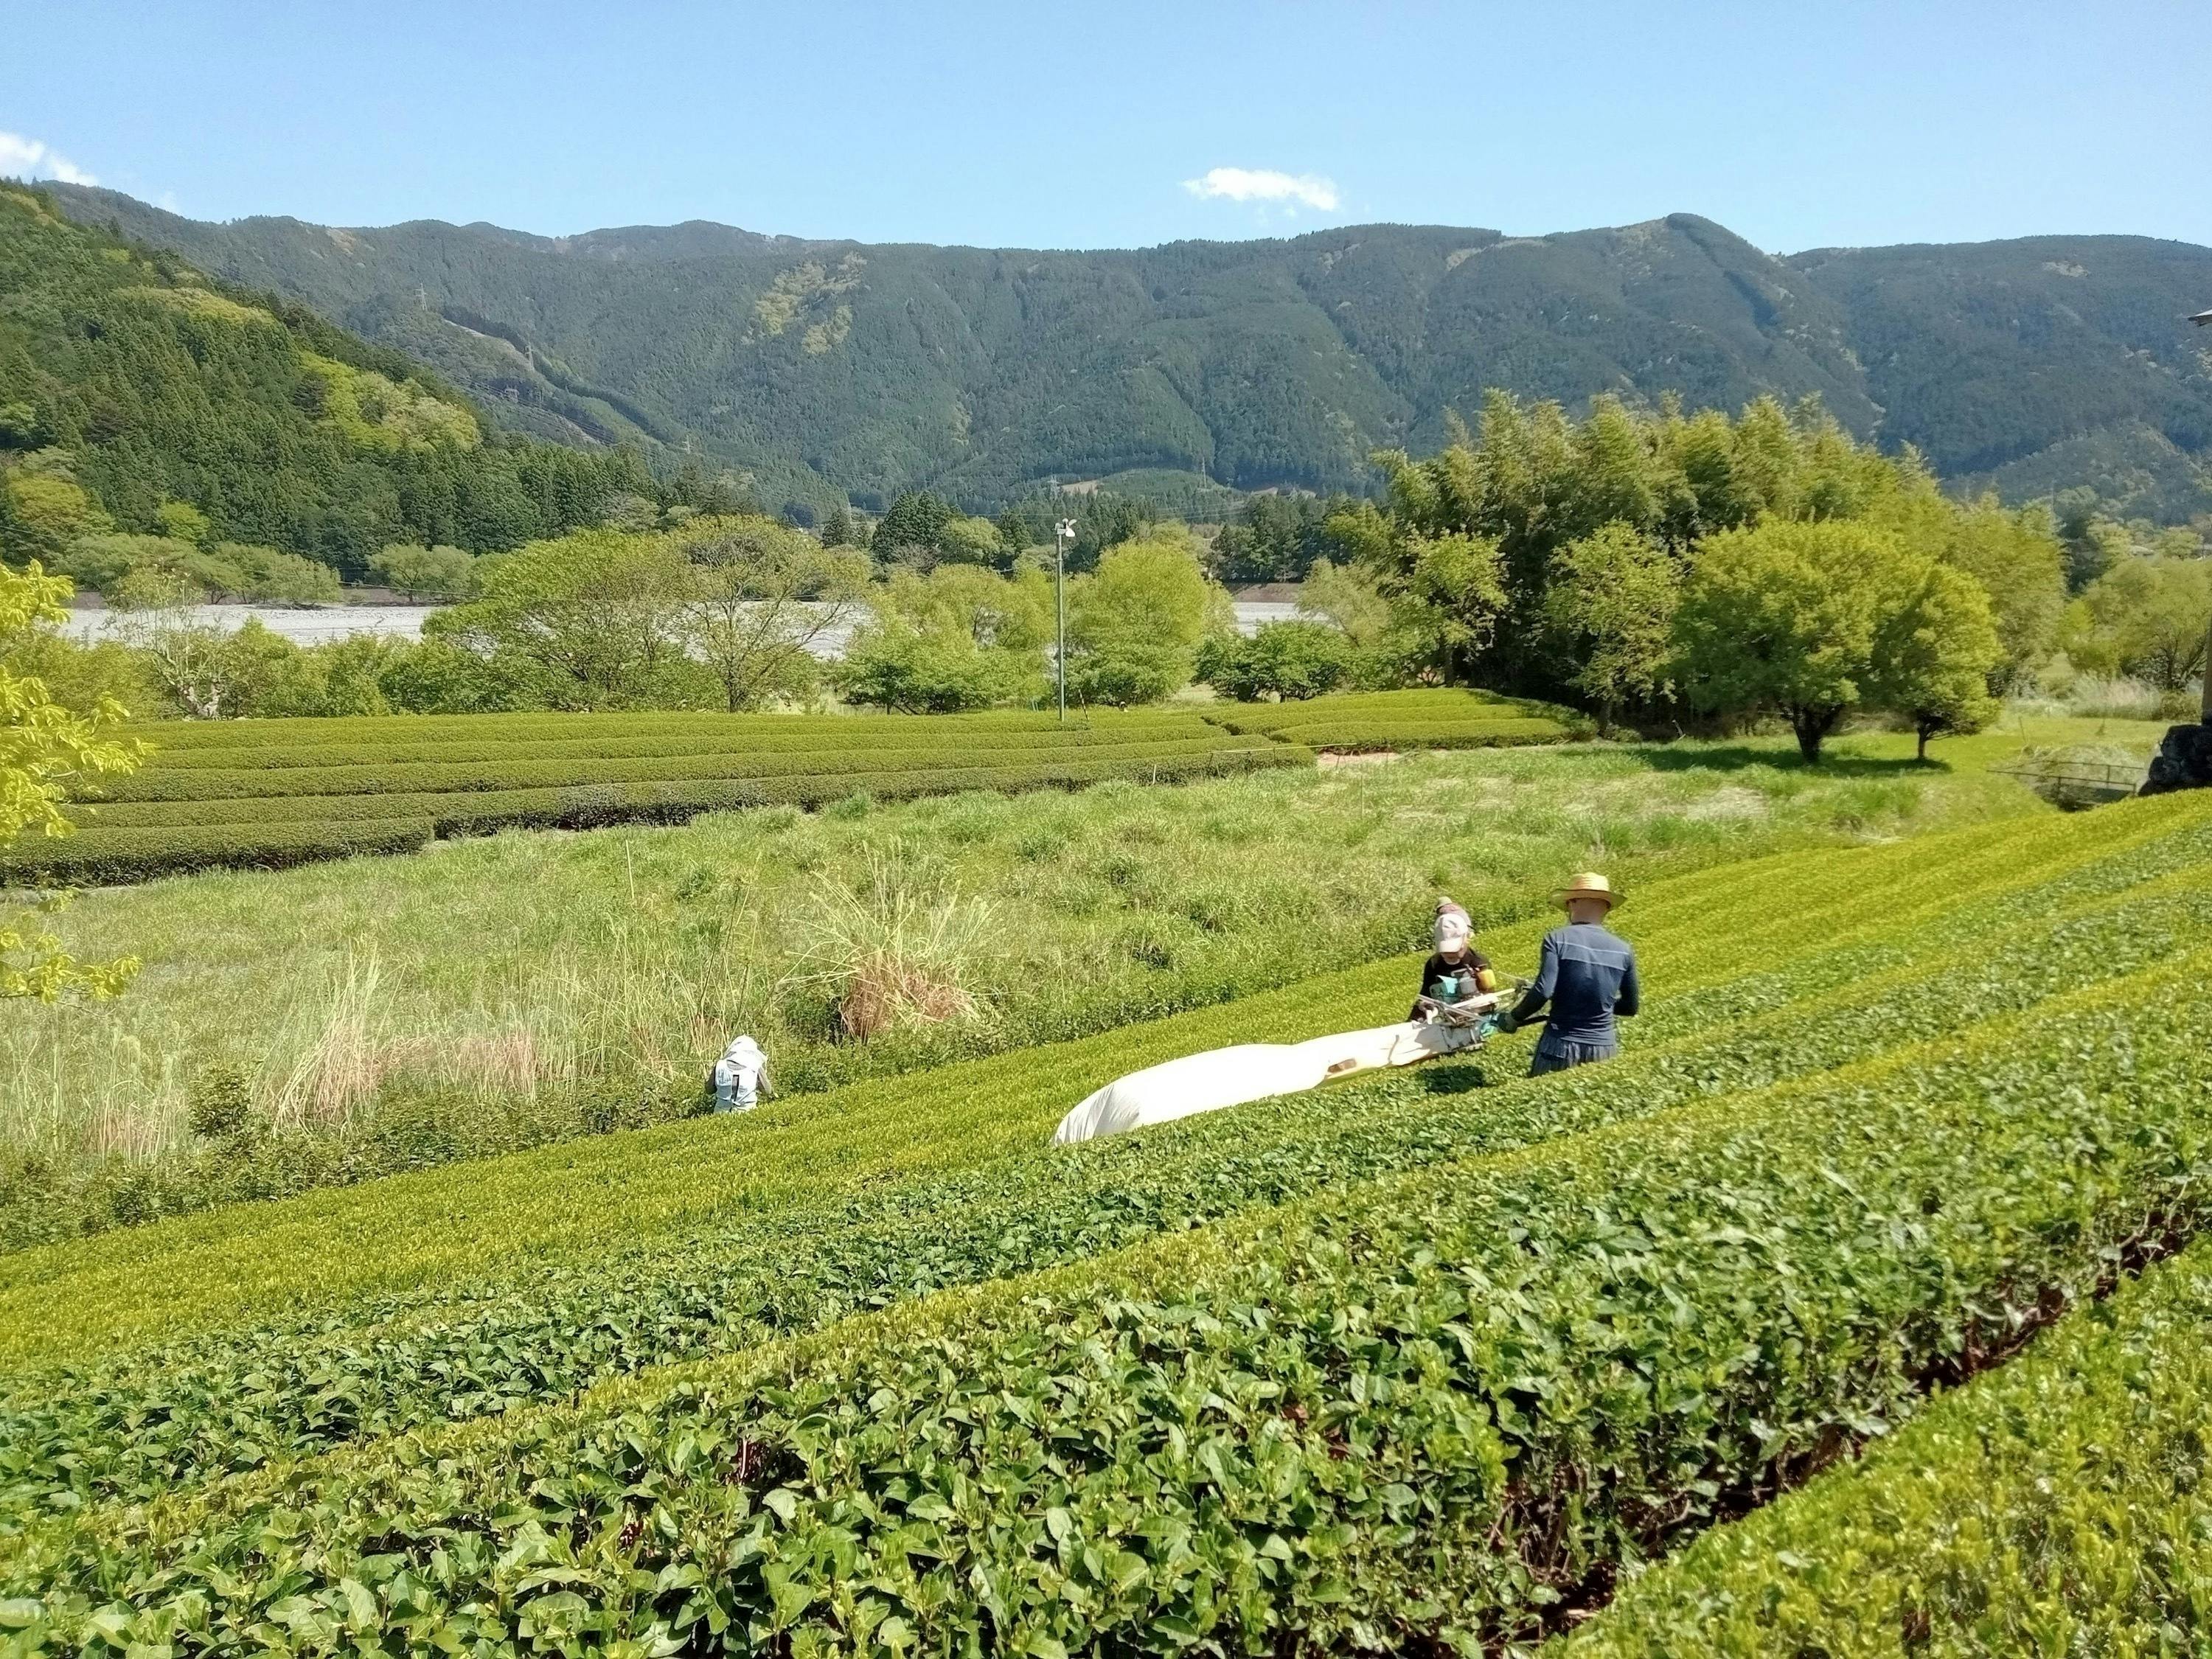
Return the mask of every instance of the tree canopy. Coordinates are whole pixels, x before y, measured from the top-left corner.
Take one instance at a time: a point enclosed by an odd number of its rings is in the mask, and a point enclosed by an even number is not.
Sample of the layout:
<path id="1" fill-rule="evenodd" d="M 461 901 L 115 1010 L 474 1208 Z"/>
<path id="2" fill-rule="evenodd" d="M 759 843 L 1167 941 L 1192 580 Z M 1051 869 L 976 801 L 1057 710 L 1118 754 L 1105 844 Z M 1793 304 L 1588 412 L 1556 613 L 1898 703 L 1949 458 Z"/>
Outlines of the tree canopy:
<path id="1" fill-rule="evenodd" d="M 125 712 L 110 698 L 101 697 L 88 709 L 74 709 L 55 698 L 43 679 L 15 671 L 17 654 L 40 629 L 63 621 L 70 584 L 46 574 L 35 563 L 21 574 L 0 568 L 0 846 L 25 835 L 66 836 L 72 828 L 64 809 L 71 792 L 89 777 L 134 769 L 139 746 L 117 738 L 112 731 Z M 59 900 L 0 902 L 0 999 L 31 997 L 51 1001 L 74 992 L 111 996 L 126 984 L 139 964 L 127 958 L 102 964 L 81 963 L 67 953 L 50 923 Z"/>
<path id="2" fill-rule="evenodd" d="M 1067 680 L 1071 699 L 1120 705 L 1155 701 L 1191 680 L 1200 646 L 1208 635 L 1227 629 L 1231 616 L 1227 593 L 1206 578 L 1195 543 L 1188 535 L 1157 532 L 1142 539 L 1123 542 L 1103 551 L 1096 570 L 1076 581 L 1069 594 Z"/>

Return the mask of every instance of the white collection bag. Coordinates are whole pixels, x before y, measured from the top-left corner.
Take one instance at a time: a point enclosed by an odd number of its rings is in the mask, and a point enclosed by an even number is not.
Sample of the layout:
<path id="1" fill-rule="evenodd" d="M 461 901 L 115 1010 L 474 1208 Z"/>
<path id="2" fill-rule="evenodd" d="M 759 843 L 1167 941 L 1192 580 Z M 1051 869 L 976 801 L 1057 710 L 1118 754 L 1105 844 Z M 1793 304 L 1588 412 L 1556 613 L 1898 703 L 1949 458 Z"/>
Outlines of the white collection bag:
<path id="1" fill-rule="evenodd" d="M 1092 1093 L 1067 1113 L 1054 1135 L 1054 1145 L 1069 1145 L 1273 1097 L 1311 1090 L 1331 1078 L 1365 1070 L 1399 1066 L 1474 1047 L 1481 1039 L 1476 1028 L 1429 1023 L 1402 1024 L 1325 1036 L 1291 1045 L 1242 1044 L 1170 1060 L 1126 1075 Z"/>

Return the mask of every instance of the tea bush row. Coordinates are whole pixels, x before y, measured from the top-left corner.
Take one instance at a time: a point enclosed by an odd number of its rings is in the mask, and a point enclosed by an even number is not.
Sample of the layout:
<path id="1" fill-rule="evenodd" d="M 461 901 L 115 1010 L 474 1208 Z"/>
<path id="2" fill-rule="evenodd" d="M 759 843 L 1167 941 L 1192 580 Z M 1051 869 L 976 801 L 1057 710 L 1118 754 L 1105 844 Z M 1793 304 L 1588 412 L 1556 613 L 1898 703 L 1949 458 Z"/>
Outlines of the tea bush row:
<path id="1" fill-rule="evenodd" d="M 1206 717 L 1239 731 L 1267 732 L 1286 726 L 1338 719 L 1448 721 L 1528 716 L 1550 717 L 1565 723 L 1576 720 L 1574 712 L 1559 706 L 1476 689 L 1434 687 L 1397 690 L 1345 693 L 1304 700 L 1251 703 L 1218 702 L 1206 707 Z"/>
<path id="2" fill-rule="evenodd" d="M 902 1172 L 963 1168 L 1039 1145 L 1065 1107 L 1117 1074 L 1178 1054 L 1239 1041 L 1291 1041 L 1401 1015 L 1414 967 L 1404 959 L 1322 976 L 1276 991 L 1073 1041 L 772 1103 L 744 1121 L 692 1123 L 568 1144 L 471 1168 L 428 1170 L 355 1192 L 307 1194 L 283 1203 L 176 1218 L 149 1228 L 0 1256 L 0 1364 L 11 1368 L 158 1340 L 164 1333 L 233 1328 L 280 1310 L 453 1282 L 518 1261 L 617 1247 L 697 1224 L 725 1209 L 764 1210 Z M 1999 823 L 1911 842 L 1769 857 L 1656 882 L 1634 899 L 1632 933 L 1667 1006 L 1814 950 L 1863 945 L 1909 954 L 1918 928 L 1977 905 L 2000 915 L 2062 875 L 2082 891 L 2121 890 L 2160 868 L 2201 857 L 2205 804 L 2179 795 L 2085 817 Z M 1485 934 L 1501 963 L 1533 960 L 1542 921 Z M 349 1240 L 343 1252 L 327 1246 L 334 1229 Z M 1777 890 L 1793 893 L 1795 908 L 1773 903 Z"/>
<path id="3" fill-rule="evenodd" d="M 0 1443 L 9 1446 L 0 1520 L 19 1509 L 135 1496 L 340 1443 L 559 1397 L 618 1373 L 747 1346 L 907 1296 L 1089 1257 L 1152 1232 L 1176 1231 L 1322 1188 L 1534 1141 L 1844 1066 L 2032 1009 L 2063 1020 L 2064 994 L 2162 962 L 2203 935 L 2212 921 L 2212 844 L 2119 899 L 2062 879 L 2016 904 L 1965 911 L 1900 963 L 1893 945 L 1847 947 L 1654 1008 L 1656 1041 L 1595 1072 L 1492 1083 L 1473 1103 L 1440 1073 L 1378 1079 L 1054 1156 L 1038 1152 L 965 1172 L 807 1197 L 768 1214 L 750 1212 L 611 1263 L 538 1263 L 519 1286 L 476 1285 L 432 1307 L 403 1296 L 353 1308 L 337 1319 L 235 1332 L 12 1384 L 0 1412 Z"/>
<path id="4" fill-rule="evenodd" d="M 1231 731 L 1266 735 L 1315 749 L 1369 751 L 1422 748 L 1470 748 L 1558 742 L 1591 734 L 1589 719 L 1565 708 L 1474 690 L 1429 689 L 1388 692 L 1360 693 L 1269 704 L 1220 704 L 1206 708 L 1206 717 Z"/>
<path id="5" fill-rule="evenodd" d="M 1838 1659 L 1897 1656 L 2191 1653 L 2212 1629 L 2212 1443 L 2206 1434 L 2205 1401 L 2212 1397 L 2212 1244 L 2202 1241 L 2109 1299 L 2072 1314 L 2025 1356 L 1941 1400 L 1866 1455 L 1735 1524 L 1716 1528 L 1678 1557 L 1644 1575 L 1565 1650 L 1574 1659 L 1820 1653 Z"/>
<path id="6" fill-rule="evenodd" d="M 289 793 L 297 780 L 332 778 L 331 772 L 276 772 L 287 792 L 243 797 L 119 802 L 78 808 L 82 827 L 68 837 L 20 840 L 0 855 L 0 879 L 15 884 L 109 884 L 215 867 L 275 867 L 360 853 L 413 851 L 430 839 L 518 828 L 586 829 L 625 823 L 678 823 L 706 812 L 785 804 L 815 808 L 862 793 L 880 802 L 964 792 L 1072 788 L 1113 779 L 1165 783 L 1279 766 L 1310 764 L 1310 752 L 1273 743 L 1249 748 L 1186 746 L 1085 751 L 1081 757 L 988 765 L 950 764 L 929 770 L 799 769 L 777 776 L 775 763 L 733 757 L 732 769 L 759 769 L 768 775 L 604 781 L 530 788 L 498 787 L 529 769 L 476 769 L 468 780 L 485 787 L 445 791 L 403 789 L 428 769 L 367 769 L 349 781 L 391 786 L 395 793 L 319 795 Z M 544 765 L 536 775 L 600 776 L 622 771 L 686 770 L 682 762 Z M 175 780 L 238 774 L 175 772 L 147 782 L 148 790 L 177 791 Z"/>
<path id="7" fill-rule="evenodd" d="M 2200 952 L 2075 996 L 2063 1012 L 1916 1048 L 1831 1076 L 1352 1188 L 1061 1271 L 934 1298 L 762 1351 L 636 1377 L 562 1407 L 394 1440 L 225 1484 L 173 1504 L 106 1506 L 30 1527 L 0 1546 L 0 1584 L 42 1643 L 327 1649 L 384 1635 L 421 1650 L 957 1650 L 984 1632 L 1005 1651 L 1151 1653 L 1528 1641 L 1626 1567 L 1917 1411 L 1929 1386 L 1971 1371 L 2110 1280 L 2117 1260 L 2196 1227 L 2212 1161 L 2212 1097 L 2200 1071 L 2212 1007 L 2186 994 L 2208 966 Z"/>
<path id="8" fill-rule="evenodd" d="M 418 851 L 434 837 L 434 825 L 427 822 L 404 818 L 350 823 L 324 819 L 299 823 L 84 830 L 66 837 L 18 842 L 0 859 L 0 881 L 18 884 L 76 887 L 122 884 L 198 871 L 224 868 L 278 869 L 364 854 L 394 854 Z"/>
<path id="9" fill-rule="evenodd" d="M 1182 760 L 1212 754 L 1278 756 L 1281 748 L 1263 739 L 1237 740 L 1203 727 L 1170 741 L 1095 746 L 1063 757 L 1031 750 L 996 750 L 969 745 L 872 750 L 714 753 L 628 759 L 574 759 L 397 763 L 372 760 L 329 767 L 163 769 L 157 764 L 103 786 L 99 800 L 132 802 L 481 791 L 732 779 L 846 778 L 848 793 L 876 775 L 907 776 L 940 771 L 969 775 L 1003 773 L 1014 777 L 1050 773 L 1054 767 L 1130 769 L 1151 761 Z"/>
<path id="10" fill-rule="evenodd" d="M 1559 743 L 1573 734 L 1557 722 L 1540 718 L 1510 718 L 1498 720 L 1443 722 L 1389 720 L 1334 720 L 1289 725 L 1274 729 L 1268 736 L 1318 750 L 1350 753 L 1407 751 L 1423 749 L 1456 750 L 1524 746 Z"/>
<path id="11" fill-rule="evenodd" d="M 1157 708 L 1131 709 L 1090 708 L 1061 720 L 1054 710 L 1004 710 L 949 715 L 915 715 L 871 713 L 732 714 L 702 709 L 598 712 L 537 711 L 450 714 L 400 714 L 143 722 L 137 726 L 170 750 L 188 746 L 374 741 L 503 740 L 511 735 L 561 738 L 617 737 L 654 732 L 669 735 L 716 732 L 769 734 L 960 727 L 975 732 L 1058 733 L 1072 731 L 1141 728 L 1188 720 L 1188 711 Z"/>
<path id="12" fill-rule="evenodd" d="M 155 748 L 156 763 L 164 769 L 283 768 L 361 763 L 404 763 L 676 757 L 693 755 L 890 751 L 908 755 L 945 747 L 1057 752 L 1204 738 L 1213 729 L 1189 714 L 1176 714 L 1145 721 L 1040 729 L 969 725 L 960 718 L 808 720 L 798 716 L 720 720 L 705 717 L 688 727 L 655 727 L 574 735 L 560 727 L 538 728 L 544 735 L 363 736 L 345 739 L 277 740 L 252 733 L 253 722 L 240 722 L 228 729 L 242 735 L 230 743 L 178 745 L 167 726 L 133 728 Z"/>

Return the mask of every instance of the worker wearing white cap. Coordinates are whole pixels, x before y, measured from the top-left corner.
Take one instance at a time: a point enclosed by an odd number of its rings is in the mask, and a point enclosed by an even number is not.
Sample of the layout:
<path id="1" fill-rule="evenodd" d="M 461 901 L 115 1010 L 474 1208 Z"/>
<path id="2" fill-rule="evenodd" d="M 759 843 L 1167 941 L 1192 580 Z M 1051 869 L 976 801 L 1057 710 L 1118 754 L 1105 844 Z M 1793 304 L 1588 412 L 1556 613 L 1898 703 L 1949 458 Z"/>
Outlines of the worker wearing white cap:
<path id="1" fill-rule="evenodd" d="M 1634 1016 L 1638 1008 L 1638 969 L 1633 949 L 1605 925 L 1620 896 L 1604 875 L 1586 872 L 1574 877 L 1557 896 L 1567 912 L 1568 925 L 1551 931 L 1543 940 L 1539 975 L 1517 1006 L 1499 1019 L 1498 1029 L 1507 1032 L 1528 1021 L 1549 1002 L 1552 1012 L 1530 1067 L 1534 1076 L 1613 1057 L 1619 1051 L 1615 1017 Z"/>
<path id="2" fill-rule="evenodd" d="M 766 1067 L 765 1055 L 751 1036 L 744 1034 L 732 1041 L 711 1070 L 709 1079 L 714 1110 L 718 1113 L 750 1111 L 757 1103 Z"/>
<path id="3" fill-rule="evenodd" d="M 1449 1005 L 1495 988 L 1497 982 L 1492 964 L 1484 955 L 1474 948 L 1472 922 L 1466 909 L 1447 896 L 1437 901 L 1432 923 L 1433 953 L 1424 963 L 1419 994 L 1407 1018 L 1419 1021 L 1423 1016 L 1422 1000 Z"/>

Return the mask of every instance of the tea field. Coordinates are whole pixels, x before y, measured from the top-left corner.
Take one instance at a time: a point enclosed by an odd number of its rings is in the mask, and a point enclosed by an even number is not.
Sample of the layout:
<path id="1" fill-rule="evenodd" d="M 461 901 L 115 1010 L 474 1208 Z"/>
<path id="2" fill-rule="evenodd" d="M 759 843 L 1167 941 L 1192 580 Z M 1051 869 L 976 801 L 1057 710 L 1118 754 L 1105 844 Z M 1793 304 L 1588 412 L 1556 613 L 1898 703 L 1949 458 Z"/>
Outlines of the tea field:
<path id="1" fill-rule="evenodd" d="M 131 733 L 148 746 L 147 763 L 136 774 L 108 780 L 77 812 L 80 832 L 64 840 L 29 839 L 0 851 L 0 882 L 106 885 L 214 867 L 276 868 L 362 854 L 416 852 L 435 840 L 516 828 L 588 829 L 623 823 L 678 823 L 705 812 L 774 805 L 817 808 L 861 794 L 878 803 L 972 791 L 1077 787 L 1109 780 L 1161 783 L 1310 763 L 1316 747 L 1349 751 L 1551 744 L 1586 734 L 1586 723 L 1565 711 L 1468 690 L 1354 694 L 1282 705 L 1225 705 L 1196 712 L 1088 710 L 1064 726 L 1050 714 L 896 715 L 519 714 L 137 722 Z"/>
<path id="2" fill-rule="evenodd" d="M 1632 1585 L 1565 1653 L 1624 1659 L 1660 1652 L 1746 1656 L 1817 1649 L 1830 1655 L 2188 1652 L 2212 1626 L 2212 1499 L 2205 1496 L 2204 1401 L 2212 1395 L 2212 1241 L 2203 1241 L 2065 1320 L 2023 1357 L 1941 1400 L 1856 1463 L 1827 1474 L 1738 1526 L 1721 1528 Z"/>
<path id="3" fill-rule="evenodd" d="M 1563 708 L 1475 690 L 1451 688 L 1339 694 L 1301 702 L 1209 705 L 1206 717 L 1233 732 L 1261 734 L 1311 750 L 1354 753 L 1431 749 L 1468 749 L 1557 743 L 1590 734 L 1589 718 Z"/>
<path id="4" fill-rule="evenodd" d="M 737 1030 L 759 1037 L 786 1095 L 1066 1039 L 1268 989 L 1412 948 L 1438 891 L 1456 896 L 1485 928 L 1537 913 L 1562 871 L 1600 863 L 1629 882 L 1805 842 L 1850 843 L 1993 817 L 2057 815 L 1986 763 L 2063 726 L 2059 721 L 1957 744 L 1954 765 L 1918 768 L 1901 736 L 1846 738 L 1827 765 L 1807 769 L 1787 742 L 1520 747 L 1409 757 L 1381 769 L 1275 768 L 1159 789 L 1115 780 L 1079 793 L 983 791 L 896 804 L 848 797 L 816 813 L 787 806 L 706 815 L 684 826 L 466 836 L 413 858 L 353 860 L 278 872 L 210 872 L 82 895 L 65 920 L 86 955 L 137 954 L 147 965 L 128 995 L 108 1004 L 15 1009 L 0 1027 L 0 1243 L 17 1244 L 198 1207 L 489 1155 L 697 1112 L 702 1070 Z M 844 1024 L 858 992 L 904 972 L 953 1004 L 950 1018 L 898 1020 L 854 1042 Z M 236 1112 L 254 1134 L 193 1133 L 210 1109 Z"/>
<path id="5" fill-rule="evenodd" d="M 1414 963 L 1396 957 L 1095 1035 L 784 1098 L 744 1119 L 688 1121 L 0 1255 L 0 1601 L 13 1653 L 106 1650 L 1184 1652 L 1422 1645 L 1503 1652 L 1564 1638 L 1620 1651 L 1757 1651 L 1780 1619 L 1799 1650 L 2027 1651 L 2055 1629 L 2050 1595 L 1974 1600 L 1978 1541 L 1911 1507 L 2002 1431 L 2059 1468 L 2094 1443 L 2160 1532 L 2116 1538 L 2087 1496 L 2054 1528 L 2028 1473 L 1990 1486 L 1989 1549 L 2020 1537 L 2000 1584 L 2093 1584 L 2106 1650 L 2158 1650 L 2205 1533 L 2190 1458 L 2195 1256 L 2131 1277 L 2198 1231 L 2211 1164 L 2211 801 L 2185 795 L 2070 817 L 2033 812 L 1876 844 L 1805 846 L 1644 880 L 1619 923 L 1642 954 L 1648 1005 L 1609 1065 L 1529 1079 L 1523 1036 L 1479 1056 L 1057 1152 L 1043 1140 L 1074 1098 L 1134 1066 L 1221 1042 L 1297 1038 L 1401 1012 Z M 1546 921 L 1534 915 L 1487 931 L 1491 955 L 1525 971 Z M 1879 1561 L 1877 1594 L 1844 1593 L 1857 1558 Z M 1698 1607 L 1741 1607 L 1726 1643 Z"/>
<path id="6" fill-rule="evenodd" d="M 131 730 L 150 750 L 142 770 L 106 781 L 70 838 L 20 842 L 0 855 L 0 878 L 100 885 L 215 866 L 276 867 L 360 854 L 416 851 L 433 839 L 518 827 L 585 828 L 625 822 L 681 823 L 702 811 L 775 805 L 819 806 L 861 793 L 880 801 L 969 791 L 1068 787 L 1116 778 L 1155 782 L 1310 762 L 1307 751 L 1261 736 L 1243 737 L 1187 714 L 1101 711 L 1064 728 L 1049 715 L 997 714 L 946 717 L 653 714 L 512 714 L 137 723 Z"/>

